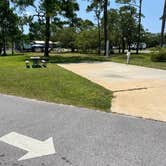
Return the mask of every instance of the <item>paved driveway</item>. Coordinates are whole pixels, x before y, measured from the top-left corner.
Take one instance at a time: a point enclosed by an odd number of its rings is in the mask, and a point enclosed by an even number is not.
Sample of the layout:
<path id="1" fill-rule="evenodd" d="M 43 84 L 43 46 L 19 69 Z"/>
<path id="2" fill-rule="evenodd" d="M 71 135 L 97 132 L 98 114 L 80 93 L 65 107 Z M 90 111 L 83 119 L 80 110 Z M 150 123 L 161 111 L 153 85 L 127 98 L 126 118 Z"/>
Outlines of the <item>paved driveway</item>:
<path id="1" fill-rule="evenodd" d="M 97 112 L 93 110 L 86 109 L 69 106 L 53 104 L 4 95 L 0 95 L 0 166 L 165 166 L 166 160 L 166 123 L 152 121 L 122 116 L 110 113 Z M 44 156 L 17 161 L 22 157 L 30 150 L 32 149 L 36 152 L 43 154 L 46 149 L 37 145 L 41 141 L 46 140 L 51 137 L 52 138 L 56 153 Z M 35 153 L 31 153 L 28 157 L 32 157 Z M 16 146 L 9 145 L 11 144 Z"/>
<path id="2" fill-rule="evenodd" d="M 113 91 L 114 91 L 114 97 L 111 110 L 113 112 L 140 117 L 157 120 L 166 121 L 166 70 L 161 70 L 142 67 L 135 66 L 116 63 L 110 62 L 105 62 L 103 63 L 91 63 L 69 64 L 61 64 L 60 66 L 72 71 L 80 75 L 89 79 L 94 82 L 99 84 Z"/>

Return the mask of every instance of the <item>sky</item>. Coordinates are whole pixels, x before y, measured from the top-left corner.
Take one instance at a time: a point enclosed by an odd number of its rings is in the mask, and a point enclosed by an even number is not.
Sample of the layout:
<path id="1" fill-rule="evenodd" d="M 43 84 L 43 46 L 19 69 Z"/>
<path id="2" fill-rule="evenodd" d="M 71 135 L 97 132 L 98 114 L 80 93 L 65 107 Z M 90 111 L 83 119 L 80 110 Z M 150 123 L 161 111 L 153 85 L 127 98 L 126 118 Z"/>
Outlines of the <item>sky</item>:
<path id="1" fill-rule="evenodd" d="M 156 33 L 161 31 L 161 22 L 160 17 L 162 16 L 163 12 L 164 0 L 143 0 L 142 8 L 142 12 L 145 17 L 145 18 L 142 19 L 142 23 L 145 29 L 147 29 L 151 32 Z M 88 4 L 86 0 L 78 0 L 78 2 L 80 5 L 80 12 L 79 10 L 78 16 L 83 18 L 85 19 L 89 19 L 94 21 L 93 13 L 86 13 L 86 8 L 87 4 Z M 116 3 L 115 2 L 114 0 L 110 0 L 110 7 L 113 8 L 118 8 L 120 5 Z M 136 0 L 137 2 L 140 0 Z"/>
<path id="2" fill-rule="evenodd" d="M 155 33 L 157 33 L 161 31 L 161 22 L 160 17 L 161 17 L 163 12 L 164 0 L 143 0 L 142 8 L 142 12 L 145 17 L 143 18 L 142 19 L 142 23 L 145 29 L 146 29 L 150 32 Z M 84 19 L 88 19 L 94 22 L 96 21 L 94 17 L 94 13 L 93 12 L 89 13 L 86 12 L 86 8 L 88 4 L 87 0 L 77 0 L 78 3 L 80 7 L 80 11 L 78 13 L 78 17 L 80 17 Z M 115 4 L 115 0 L 110 0 L 110 4 L 109 8 L 116 8 L 120 7 L 120 5 L 116 3 Z M 32 13 L 32 10 L 30 9 L 26 12 L 31 13 Z M 136 2 L 139 2 L 139 0 L 136 0 Z M 40 0 L 36 0 L 38 1 Z"/>

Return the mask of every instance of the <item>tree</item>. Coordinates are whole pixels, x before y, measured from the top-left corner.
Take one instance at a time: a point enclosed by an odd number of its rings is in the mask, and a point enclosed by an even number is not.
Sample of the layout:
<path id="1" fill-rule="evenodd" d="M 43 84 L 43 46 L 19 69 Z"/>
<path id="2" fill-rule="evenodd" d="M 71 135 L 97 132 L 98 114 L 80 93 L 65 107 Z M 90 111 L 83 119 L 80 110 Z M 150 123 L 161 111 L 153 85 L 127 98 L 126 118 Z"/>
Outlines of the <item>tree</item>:
<path id="1" fill-rule="evenodd" d="M 124 52 L 125 46 L 125 42 L 127 42 L 128 48 L 130 52 L 130 47 L 131 45 L 134 41 L 136 37 L 137 25 L 136 18 L 137 14 L 136 12 L 136 8 L 135 8 L 131 6 L 122 6 L 119 10 L 120 18 L 120 22 L 121 36 L 122 42 L 123 54 Z"/>
<path id="2" fill-rule="evenodd" d="M 139 0 L 139 14 L 138 27 L 138 33 L 137 46 L 136 52 L 138 55 L 139 51 L 140 44 L 141 34 L 141 25 L 142 11 L 142 1 L 144 0 Z"/>
<path id="3" fill-rule="evenodd" d="M 10 24 L 8 26 L 8 36 L 10 37 L 8 37 L 11 42 L 12 46 L 12 55 L 14 55 L 14 44 L 16 40 L 17 42 L 18 38 L 19 40 L 21 36 L 21 32 L 18 27 L 19 17 L 12 12 L 14 11 L 11 11 L 10 16 L 10 21 L 9 19 Z"/>
<path id="4" fill-rule="evenodd" d="M 23 51 L 24 49 L 24 43 L 25 45 L 23 37 L 24 35 L 24 26 L 30 25 L 32 21 L 32 17 L 31 16 L 23 15 L 24 16 L 19 16 L 18 20 L 18 24 L 20 31 L 21 31 L 19 45 L 20 43 L 20 50 Z"/>
<path id="5" fill-rule="evenodd" d="M 19 9 L 24 9 L 28 6 L 34 6 L 34 1 L 36 0 L 11 0 L 11 2 L 13 2 L 16 6 L 17 7 L 21 8 Z"/>
<path id="6" fill-rule="evenodd" d="M 75 27 L 77 32 L 79 32 L 85 30 L 89 30 L 93 28 L 94 26 L 93 22 L 87 19 L 84 20 L 80 18 L 79 17 L 77 23 Z"/>
<path id="7" fill-rule="evenodd" d="M 70 19 L 71 19 L 75 17 L 75 10 L 76 12 L 79 8 L 78 5 L 75 0 L 61 0 L 63 1 L 57 0 L 43 0 L 41 3 L 41 8 L 44 13 L 46 22 L 45 27 L 46 31 L 45 32 L 45 56 L 49 56 L 49 48 L 50 32 L 50 28 L 51 18 L 54 18 L 59 16 L 57 15 L 62 15 Z"/>
<path id="8" fill-rule="evenodd" d="M 65 48 L 70 48 L 73 53 L 75 49 L 75 45 L 76 35 L 77 35 L 74 27 L 64 27 L 61 29 L 57 30 L 56 34 L 55 36 L 56 40 L 60 42 L 62 47 Z"/>
<path id="9" fill-rule="evenodd" d="M 161 39 L 160 44 L 162 48 L 164 41 L 164 33 L 165 29 L 166 17 L 166 0 L 165 0 L 163 12 L 163 14 L 161 18 L 162 20 L 161 34 Z"/>
<path id="10" fill-rule="evenodd" d="M 2 40 L 3 54 L 4 55 L 6 55 L 6 43 L 7 33 L 7 29 L 9 22 L 9 14 L 8 14 L 10 9 L 9 8 L 9 2 L 4 0 L 5 1 L 0 2 L 0 12 L 1 10 L 0 15 L 0 27 Z M 2 51 L 2 48 L 1 49 Z"/>
<path id="11" fill-rule="evenodd" d="M 161 38 L 160 33 L 155 34 L 153 33 L 148 32 L 144 32 L 143 38 L 143 42 L 146 42 L 148 48 L 149 47 L 159 47 L 160 43 L 161 45 L 160 40 Z M 166 37 L 165 35 L 164 38 Z"/>
<path id="12" fill-rule="evenodd" d="M 108 8 L 109 0 L 88 0 L 91 1 L 91 5 L 90 6 L 94 8 L 96 5 L 99 5 L 100 8 L 101 6 L 100 10 L 101 14 L 103 10 L 103 14 L 104 22 L 103 20 L 104 24 L 104 53 L 106 56 L 106 50 L 107 50 L 106 46 L 107 48 L 108 33 L 108 15 L 107 17 L 108 13 Z"/>
<path id="13" fill-rule="evenodd" d="M 30 41 L 39 40 L 43 40 L 43 36 L 45 35 L 45 24 L 44 23 L 40 23 L 36 21 L 31 23 L 30 22 L 29 31 L 29 35 Z"/>
<path id="14" fill-rule="evenodd" d="M 108 37 L 109 41 L 110 39 L 111 45 L 110 45 L 112 49 L 113 46 L 117 46 L 119 47 L 119 51 L 120 53 L 121 43 L 121 36 L 122 36 L 120 24 L 121 19 L 120 18 L 119 10 L 115 9 L 110 9 L 108 12 L 108 30 L 110 35 Z"/>
<path id="15" fill-rule="evenodd" d="M 75 17 L 76 15 L 75 10 L 76 12 L 79 8 L 77 2 L 76 4 L 76 0 L 41 0 L 39 7 L 34 6 L 34 0 L 13 0 L 13 1 L 16 5 L 22 7 L 20 8 L 24 8 L 31 5 L 32 6 L 36 8 L 37 13 L 38 14 L 34 16 L 42 17 L 45 21 L 45 50 L 44 54 L 45 56 L 49 56 L 49 44 L 51 31 L 50 26 L 51 28 L 51 21 L 56 19 L 61 15 L 67 18 L 71 19 Z"/>
<path id="16" fill-rule="evenodd" d="M 62 46 L 62 47 L 66 48 L 70 48 L 72 52 L 74 52 L 76 48 L 76 44 L 75 43 L 77 42 L 75 42 L 78 35 L 83 31 L 88 31 L 94 28 L 94 24 L 89 20 L 85 19 L 87 20 L 82 20 L 81 18 L 77 18 L 77 22 L 75 22 L 75 26 L 74 27 L 69 24 L 68 25 L 67 27 L 66 24 L 61 28 L 59 28 L 55 34 L 55 35 L 53 39 L 54 41 L 54 38 L 58 41 L 60 41 Z M 83 39 L 86 40 L 88 39 Z M 85 42 L 84 40 L 83 42 Z"/>
<path id="17" fill-rule="evenodd" d="M 92 0 L 90 5 L 87 7 L 87 11 L 90 12 L 90 11 L 94 11 L 96 19 L 97 19 L 98 36 L 98 53 L 100 56 L 101 52 L 101 16 L 103 9 L 103 1 L 101 0 Z"/>
<path id="18" fill-rule="evenodd" d="M 104 51 L 105 50 L 104 54 L 106 55 L 107 47 L 108 33 L 108 0 L 104 0 L 104 49 L 105 47 Z"/>
<path id="19" fill-rule="evenodd" d="M 136 42 L 137 37 L 135 31 L 136 33 L 138 28 L 137 17 L 137 12 L 136 8 L 126 3 L 130 2 L 128 1 L 120 0 L 116 2 L 120 2 L 119 3 L 125 2 L 125 5 L 122 6 L 118 9 L 110 9 L 108 12 L 108 31 L 109 33 L 108 38 L 111 42 L 111 43 L 110 47 L 114 46 L 118 46 L 119 48 L 119 53 L 120 51 L 121 46 L 122 48 L 123 54 L 124 52 L 126 44 L 126 42 L 129 50 L 132 43 Z M 104 21 L 104 18 L 103 19 Z"/>
<path id="20" fill-rule="evenodd" d="M 77 34 L 75 42 L 76 47 L 81 51 L 85 53 L 86 53 L 90 51 L 92 51 L 97 48 L 98 44 L 97 36 L 98 34 L 97 29 L 90 29 L 88 30 L 84 30 L 82 31 L 78 34 Z"/>
<path id="21" fill-rule="evenodd" d="M 3 1 L 1 2 L 0 3 L 0 11 L 3 11 L 1 12 L 0 13 L 0 35 L 2 39 L 0 43 L 0 52 L 2 52 L 2 46 L 3 48 L 3 55 L 6 55 L 6 49 L 7 41 L 11 40 L 12 42 L 13 43 L 16 38 L 18 33 L 19 33 L 18 24 L 18 19 L 17 15 L 13 13 L 13 10 L 9 8 L 9 2 L 7 1 Z M 12 52 L 13 54 L 13 51 Z"/>
<path id="22" fill-rule="evenodd" d="M 116 0 L 117 3 L 119 3 L 127 5 L 127 3 L 130 7 L 131 6 L 139 8 L 138 17 L 137 35 L 136 39 L 137 37 L 137 44 L 136 53 L 138 54 L 139 53 L 139 49 L 141 37 L 141 30 L 142 26 L 141 23 L 141 19 L 143 15 L 142 14 L 142 4 L 143 0 L 139 0 L 139 5 L 136 4 L 136 0 Z"/>
<path id="23" fill-rule="evenodd" d="M 63 0 L 63 2 L 61 4 L 61 10 L 62 10 L 61 12 L 62 16 L 63 16 L 68 19 L 68 23 L 70 27 L 75 27 L 73 26 L 77 25 L 77 23 L 78 21 L 76 12 L 79 11 L 79 6 L 77 2 L 75 1 L 77 0 Z"/>

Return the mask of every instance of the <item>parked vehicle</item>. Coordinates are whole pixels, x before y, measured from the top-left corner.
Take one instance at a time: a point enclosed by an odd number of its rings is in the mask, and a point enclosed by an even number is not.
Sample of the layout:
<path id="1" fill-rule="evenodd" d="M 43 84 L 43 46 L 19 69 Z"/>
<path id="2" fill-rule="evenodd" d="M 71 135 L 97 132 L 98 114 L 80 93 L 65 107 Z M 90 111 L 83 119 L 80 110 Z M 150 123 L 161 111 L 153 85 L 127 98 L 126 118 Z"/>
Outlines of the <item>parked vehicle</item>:
<path id="1" fill-rule="evenodd" d="M 147 44 L 143 42 L 139 44 L 139 49 L 146 49 L 147 48 Z M 132 43 L 134 44 L 131 44 L 130 48 L 135 50 L 136 48 L 137 50 L 137 43 Z"/>
<path id="2" fill-rule="evenodd" d="M 45 46 L 40 44 L 33 44 L 32 47 L 32 51 L 35 52 L 44 52 L 44 50 Z"/>

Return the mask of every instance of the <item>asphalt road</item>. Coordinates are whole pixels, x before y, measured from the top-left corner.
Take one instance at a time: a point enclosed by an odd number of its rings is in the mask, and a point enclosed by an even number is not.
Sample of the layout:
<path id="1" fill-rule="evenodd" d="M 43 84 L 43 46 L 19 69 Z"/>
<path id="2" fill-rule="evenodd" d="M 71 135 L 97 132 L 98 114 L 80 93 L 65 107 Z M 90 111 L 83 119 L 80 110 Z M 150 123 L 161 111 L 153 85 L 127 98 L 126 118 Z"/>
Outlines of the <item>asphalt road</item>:
<path id="1" fill-rule="evenodd" d="M 0 138 L 7 134 L 14 132 L 34 138 L 43 141 L 53 136 L 56 154 L 20 161 L 17 160 L 28 152 L 0 141 L 0 166 L 166 166 L 166 123 L 159 122 L 123 116 L 109 113 L 105 113 L 71 106 L 60 105 L 36 101 L 4 95 L 0 95 Z"/>

